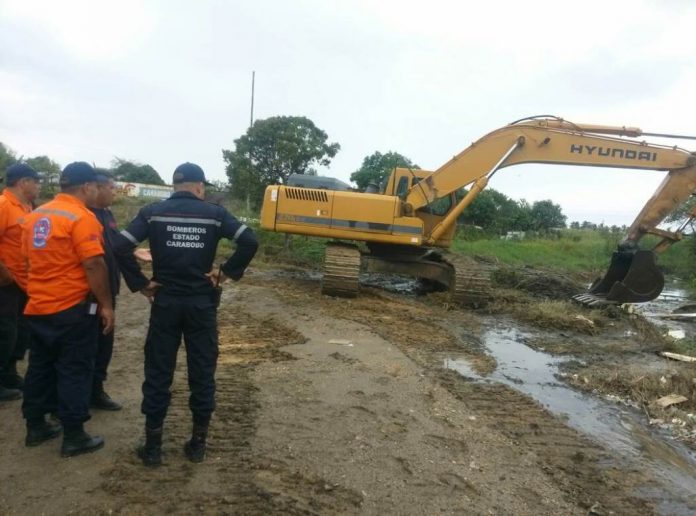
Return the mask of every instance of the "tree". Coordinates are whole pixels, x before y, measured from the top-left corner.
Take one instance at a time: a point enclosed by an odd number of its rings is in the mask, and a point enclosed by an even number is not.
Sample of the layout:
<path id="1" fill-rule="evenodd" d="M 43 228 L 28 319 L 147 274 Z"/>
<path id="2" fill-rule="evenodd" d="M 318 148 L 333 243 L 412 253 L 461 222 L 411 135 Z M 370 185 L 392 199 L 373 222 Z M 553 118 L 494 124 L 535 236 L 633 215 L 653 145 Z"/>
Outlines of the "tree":
<path id="1" fill-rule="evenodd" d="M 539 230 L 544 230 L 554 228 L 565 227 L 565 224 L 567 217 L 562 214 L 561 206 L 553 203 L 551 200 L 536 201 L 532 206 L 531 215 L 534 229 Z"/>
<path id="2" fill-rule="evenodd" d="M 59 180 L 61 173 L 61 168 L 59 164 L 48 157 L 44 155 L 26 159 L 25 162 L 37 171 L 42 176 L 40 192 L 40 197 L 45 198 L 50 198 L 58 192 L 59 188 Z"/>
<path id="3" fill-rule="evenodd" d="M 493 189 L 486 189 L 479 194 L 458 219 L 462 222 L 482 227 L 487 231 L 498 233 L 504 233 L 508 231 L 524 231 L 531 228 L 531 208 L 525 200 L 516 201 Z"/>
<path id="4" fill-rule="evenodd" d="M 151 184 L 160 185 L 166 184 L 154 168 L 147 164 L 142 164 L 116 157 L 112 162 L 112 172 L 116 180 L 135 183 Z"/>
<path id="5" fill-rule="evenodd" d="M 360 190 L 364 190 L 371 182 L 379 186 L 395 167 L 406 167 L 414 169 L 419 169 L 418 165 L 412 163 L 410 159 L 396 152 L 389 151 L 385 155 L 377 151 L 371 155 L 364 158 L 361 168 L 351 174 L 350 180 L 356 184 Z"/>
<path id="6" fill-rule="evenodd" d="M 45 155 L 37 156 L 25 160 L 25 163 L 32 167 L 33 169 L 47 177 L 51 176 L 60 175 L 61 171 L 60 165 Z"/>
<path id="7" fill-rule="evenodd" d="M 13 164 L 17 162 L 14 152 L 1 142 L 0 143 L 0 173 L 2 173 L 4 178 L 4 173 L 7 168 Z"/>
<path id="8" fill-rule="evenodd" d="M 315 166 L 328 166 L 341 147 L 338 143 L 327 143 L 328 135 L 306 117 L 277 116 L 256 121 L 243 135 L 234 141 L 235 149 L 222 151 L 233 196 L 240 199 L 251 198 L 256 203 L 260 202 L 265 187 L 270 184 L 285 184 L 290 174 L 316 174 Z"/>

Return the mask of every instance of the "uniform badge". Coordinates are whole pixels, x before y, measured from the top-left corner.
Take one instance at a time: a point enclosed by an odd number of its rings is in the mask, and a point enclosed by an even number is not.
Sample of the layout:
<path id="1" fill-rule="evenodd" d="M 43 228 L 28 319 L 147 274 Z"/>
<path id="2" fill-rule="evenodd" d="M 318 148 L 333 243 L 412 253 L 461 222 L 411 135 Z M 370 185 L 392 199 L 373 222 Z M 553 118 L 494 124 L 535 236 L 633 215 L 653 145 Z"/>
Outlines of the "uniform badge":
<path id="1" fill-rule="evenodd" d="M 46 217 L 42 217 L 34 224 L 33 231 L 33 242 L 34 248 L 42 248 L 46 246 L 47 240 L 51 230 L 51 224 L 50 219 Z"/>

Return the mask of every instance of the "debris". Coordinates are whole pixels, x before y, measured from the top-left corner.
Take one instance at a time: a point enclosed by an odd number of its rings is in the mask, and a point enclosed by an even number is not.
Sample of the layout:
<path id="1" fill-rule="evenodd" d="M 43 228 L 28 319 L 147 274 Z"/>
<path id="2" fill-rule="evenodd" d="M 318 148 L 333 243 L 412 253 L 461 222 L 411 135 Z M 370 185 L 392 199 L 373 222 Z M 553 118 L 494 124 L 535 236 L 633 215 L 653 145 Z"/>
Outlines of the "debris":
<path id="1" fill-rule="evenodd" d="M 579 315 L 575 315 L 574 319 L 582 322 L 587 324 L 591 327 L 594 327 L 595 325 L 594 321 L 582 315 L 578 314 Z"/>
<path id="2" fill-rule="evenodd" d="M 691 320 L 696 319 L 696 314 L 692 313 L 645 313 L 644 316 L 647 317 L 666 319 L 673 320 Z"/>
<path id="3" fill-rule="evenodd" d="M 666 408 L 670 406 L 688 401 L 687 397 L 677 394 L 670 394 L 659 399 L 655 401 L 656 405 L 662 408 Z"/>
<path id="4" fill-rule="evenodd" d="M 659 354 L 664 357 L 667 358 L 684 362 L 696 362 L 696 357 L 689 356 L 675 353 L 671 352 L 660 352 Z"/>
<path id="5" fill-rule="evenodd" d="M 341 345 L 346 346 L 352 347 L 353 343 L 349 340 L 345 339 L 331 339 L 330 341 L 329 339 L 329 344 Z"/>
<path id="6" fill-rule="evenodd" d="M 677 330 L 670 330 L 667 332 L 668 336 L 678 340 L 679 339 L 684 339 L 685 337 L 685 331 L 680 329 L 675 329 Z"/>

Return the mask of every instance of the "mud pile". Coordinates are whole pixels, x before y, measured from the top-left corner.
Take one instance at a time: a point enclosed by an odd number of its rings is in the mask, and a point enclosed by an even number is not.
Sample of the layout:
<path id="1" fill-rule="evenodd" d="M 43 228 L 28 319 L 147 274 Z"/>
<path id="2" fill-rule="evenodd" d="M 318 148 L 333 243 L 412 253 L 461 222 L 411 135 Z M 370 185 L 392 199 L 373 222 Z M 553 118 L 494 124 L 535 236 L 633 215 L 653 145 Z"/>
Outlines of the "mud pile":
<path id="1" fill-rule="evenodd" d="M 520 290 L 537 297 L 560 300 L 567 299 L 585 290 L 583 285 L 569 277 L 550 270 L 536 269 L 527 266 L 518 268 L 508 267 L 502 267 L 492 272 L 491 278 L 494 284 L 500 287 Z"/>

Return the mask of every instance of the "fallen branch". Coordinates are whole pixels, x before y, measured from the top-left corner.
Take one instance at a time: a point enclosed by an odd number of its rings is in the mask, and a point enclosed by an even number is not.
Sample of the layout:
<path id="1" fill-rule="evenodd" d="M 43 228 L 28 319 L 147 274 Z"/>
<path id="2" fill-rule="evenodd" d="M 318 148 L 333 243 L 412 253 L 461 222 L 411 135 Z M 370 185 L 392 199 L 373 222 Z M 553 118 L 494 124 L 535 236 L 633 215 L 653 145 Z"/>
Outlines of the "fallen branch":
<path id="1" fill-rule="evenodd" d="M 660 352 L 659 354 L 664 357 L 667 358 L 684 362 L 696 362 L 696 357 L 688 356 L 666 351 L 664 352 Z"/>

